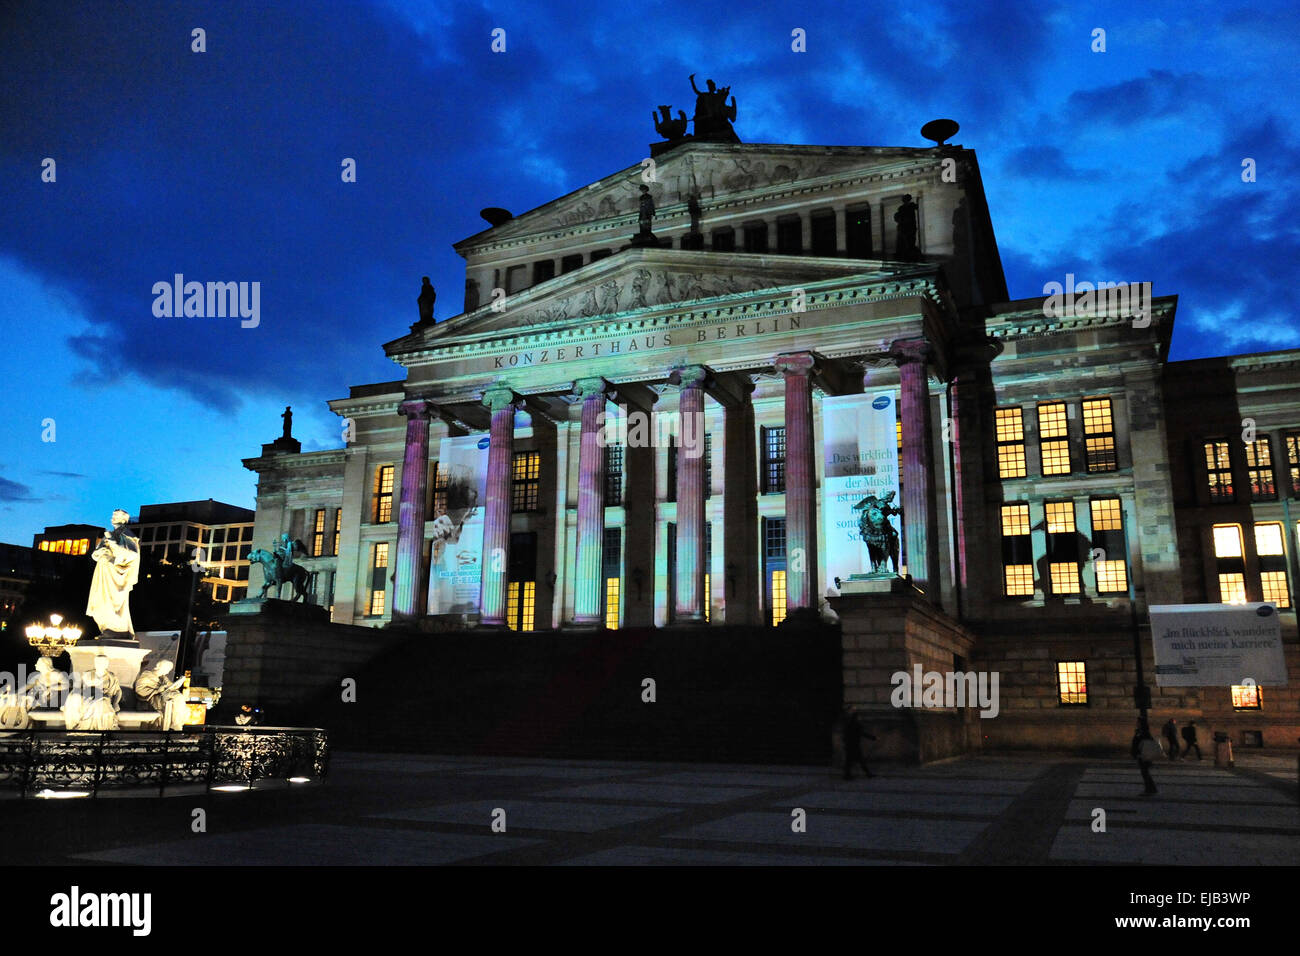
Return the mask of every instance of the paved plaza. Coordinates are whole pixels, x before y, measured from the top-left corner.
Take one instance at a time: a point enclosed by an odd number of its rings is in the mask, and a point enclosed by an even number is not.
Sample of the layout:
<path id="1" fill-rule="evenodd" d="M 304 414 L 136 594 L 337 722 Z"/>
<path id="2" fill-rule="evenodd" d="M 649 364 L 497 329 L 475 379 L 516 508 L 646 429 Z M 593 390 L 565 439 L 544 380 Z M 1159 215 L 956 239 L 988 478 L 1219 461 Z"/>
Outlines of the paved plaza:
<path id="1" fill-rule="evenodd" d="M 846 782 L 827 769 L 791 767 L 706 765 L 336 753 L 326 786 L 310 789 L 149 799 L 9 803 L 17 827 L 5 852 L 52 864 L 252 865 L 299 864 L 327 866 L 376 864 L 753 865 L 1137 864 L 1278 865 L 1300 862 L 1300 828 L 1294 756 L 1254 757 L 1229 770 L 1194 760 L 1156 766 L 1159 795 L 1146 798 L 1132 761 L 1020 755 L 962 758 L 921 767 L 881 766 L 875 778 Z M 26 841 L 21 834 L 46 832 L 57 817 L 68 838 L 61 846 Z M 194 809 L 206 809 L 206 832 L 193 833 Z M 1105 833 L 1092 829 L 1095 808 L 1105 809 Z M 807 814 L 803 832 L 794 831 L 795 809 Z"/>

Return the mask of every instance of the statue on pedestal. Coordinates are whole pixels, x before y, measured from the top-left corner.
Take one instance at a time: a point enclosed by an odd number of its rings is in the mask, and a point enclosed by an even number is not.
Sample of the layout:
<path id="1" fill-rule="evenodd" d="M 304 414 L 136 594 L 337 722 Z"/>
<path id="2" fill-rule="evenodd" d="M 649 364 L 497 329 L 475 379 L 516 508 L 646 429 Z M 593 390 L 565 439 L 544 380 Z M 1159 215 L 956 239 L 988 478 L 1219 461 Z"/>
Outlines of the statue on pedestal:
<path id="1" fill-rule="evenodd" d="M 117 716 L 122 694 L 120 683 L 109 669 L 109 657 L 97 654 L 94 661 L 94 669 L 76 675 L 71 692 L 64 706 L 65 727 L 69 730 L 119 730 Z"/>
<path id="2" fill-rule="evenodd" d="M 921 258 L 917 243 L 918 221 L 918 205 L 913 200 L 912 194 L 905 194 L 902 198 L 902 203 L 893 217 L 897 227 L 895 258 L 906 261 L 916 261 Z"/>
<path id="3" fill-rule="evenodd" d="M 169 679 L 174 665 L 170 660 L 162 660 L 151 670 L 142 671 L 134 686 L 138 701 L 142 704 L 146 703 L 161 714 L 160 730 L 181 730 L 188 720 L 188 707 L 183 690 L 184 677 L 173 681 Z"/>
<path id="4" fill-rule="evenodd" d="M 726 100 L 731 88 L 727 86 L 719 90 L 712 79 L 706 80 L 707 90 L 703 92 L 697 88 L 694 81 L 695 74 L 690 74 L 691 87 L 697 96 L 695 115 L 695 138 L 700 139 L 709 139 L 721 141 L 739 141 L 731 124 L 736 118 L 736 102 L 733 96 L 729 105 Z"/>
<path id="5" fill-rule="evenodd" d="M 659 105 L 661 117 L 657 116 L 652 112 L 652 118 L 656 132 L 666 141 L 672 141 L 679 140 L 685 137 L 688 127 L 688 119 L 682 110 L 678 109 L 678 118 L 674 119 L 671 116 L 671 105 Z"/>
<path id="6" fill-rule="evenodd" d="M 416 326 L 423 326 L 434 323 L 434 308 L 436 300 L 436 290 L 431 284 L 430 277 L 426 276 L 422 278 L 422 288 L 417 301 L 419 312 L 419 319 Z"/>
<path id="7" fill-rule="evenodd" d="M 890 491 L 882 497 L 867 495 L 852 507 L 862 512 L 859 518 L 859 535 L 867 545 L 872 566 L 871 571 L 872 576 L 888 576 L 890 572 L 886 568 L 886 562 L 892 560 L 894 576 L 899 572 L 899 534 L 888 519 L 893 515 L 901 515 L 902 510 L 892 504 L 896 492 Z"/>
<path id="8" fill-rule="evenodd" d="M 53 667 L 53 659 L 43 656 L 36 661 L 36 672 L 18 692 L 7 690 L 0 694 L 0 729 L 24 729 L 30 726 L 29 710 L 38 709 L 59 709 L 63 707 L 69 684 L 67 675 Z"/>
<path id="9" fill-rule="evenodd" d="M 112 528 L 106 530 L 104 537 L 90 556 L 96 563 L 86 611 L 101 629 L 101 637 L 135 639 L 129 608 L 129 595 L 139 577 L 140 549 L 138 539 L 127 534 L 125 528 L 129 520 L 129 514 L 120 508 L 112 514 Z"/>
<path id="10" fill-rule="evenodd" d="M 275 586 L 278 595 L 283 584 L 291 583 L 294 593 L 291 600 L 302 599 L 306 604 L 307 587 L 311 573 L 306 567 L 295 562 L 294 555 L 307 552 L 306 545 L 285 532 L 269 551 L 261 549 L 253 550 L 248 557 L 249 563 L 261 566 L 264 580 L 259 599 L 264 599 L 268 590 Z"/>

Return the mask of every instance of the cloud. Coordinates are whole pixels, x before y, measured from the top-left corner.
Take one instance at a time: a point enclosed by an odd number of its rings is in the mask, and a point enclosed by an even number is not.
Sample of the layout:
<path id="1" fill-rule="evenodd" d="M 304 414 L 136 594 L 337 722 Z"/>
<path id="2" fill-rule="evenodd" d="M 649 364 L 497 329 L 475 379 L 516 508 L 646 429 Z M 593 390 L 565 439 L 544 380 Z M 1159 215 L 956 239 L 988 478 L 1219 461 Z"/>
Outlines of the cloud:
<path id="1" fill-rule="evenodd" d="M 41 500 L 32 495 L 32 489 L 25 485 L 0 476 L 0 501 L 17 502 L 29 502 Z"/>

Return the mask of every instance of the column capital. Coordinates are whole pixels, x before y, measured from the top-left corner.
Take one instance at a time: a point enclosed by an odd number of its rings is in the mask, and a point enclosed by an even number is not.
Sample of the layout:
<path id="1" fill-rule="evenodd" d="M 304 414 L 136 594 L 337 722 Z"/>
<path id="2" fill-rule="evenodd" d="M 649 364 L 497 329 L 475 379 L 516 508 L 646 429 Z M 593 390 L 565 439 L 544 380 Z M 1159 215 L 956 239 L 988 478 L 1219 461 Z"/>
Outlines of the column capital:
<path id="1" fill-rule="evenodd" d="M 784 353 L 776 356 L 773 363 L 778 373 L 789 375 L 795 375 L 808 376 L 816 370 L 817 366 L 816 357 L 810 352 L 799 352 L 795 353 Z"/>
<path id="2" fill-rule="evenodd" d="M 896 340 L 892 343 L 888 355 L 899 366 L 916 363 L 928 364 L 934 356 L 933 348 L 924 338 Z"/>
<path id="3" fill-rule="evenodd" d="M 427 399 L 408 399 L 399 404 L 398 411 L 409 420 L 415 419 L 428 421 L 438 414 L 436 406 Z"/>
<path id="4" fill-rule="evenodd" d="M 607 399 L 612 397 L 613 388 L 607 380 L 600 376 L 578 379 L 573 382 L 572 394 L 579 396 L 584 400 L 602 395 Z"/>
<path id="5" fill-rule="evenodd" d="M 506 385 L 498 385 L 489 388 L 484 392 L 482 402 L 493 412 L 501 411 L 511 407 L 518 409 L 523 401 L 523 398 Z"/>
<path id="6" fill-rule="evenodd" d="M 711 373 L 707 367 L 702 365 L 686 365 L 674 367 L 670 372 L 668 379 L 670 383 L 683 389 L 702 388 L 710 381 Z"/>

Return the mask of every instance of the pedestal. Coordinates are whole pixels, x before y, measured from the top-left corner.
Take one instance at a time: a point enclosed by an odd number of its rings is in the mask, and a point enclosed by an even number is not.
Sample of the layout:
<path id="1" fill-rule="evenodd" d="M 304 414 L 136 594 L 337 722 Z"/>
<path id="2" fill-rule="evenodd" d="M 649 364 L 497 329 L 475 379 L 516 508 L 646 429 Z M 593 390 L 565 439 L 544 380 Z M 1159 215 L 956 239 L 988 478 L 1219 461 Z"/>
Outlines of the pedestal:
<path id="1" fill-rule="evenodd" d="M 95 657 L 101 655 L 109 658 L 109 671 L 118 679 L 124 691 L 133 687 L 140 671 L 142 661 L 152 651 L 135 640 L 113 639 L 94 639 L 81 641 L 67 651 L 71 660 L 71 672 L 75 674 L 93 670 Z"/>

